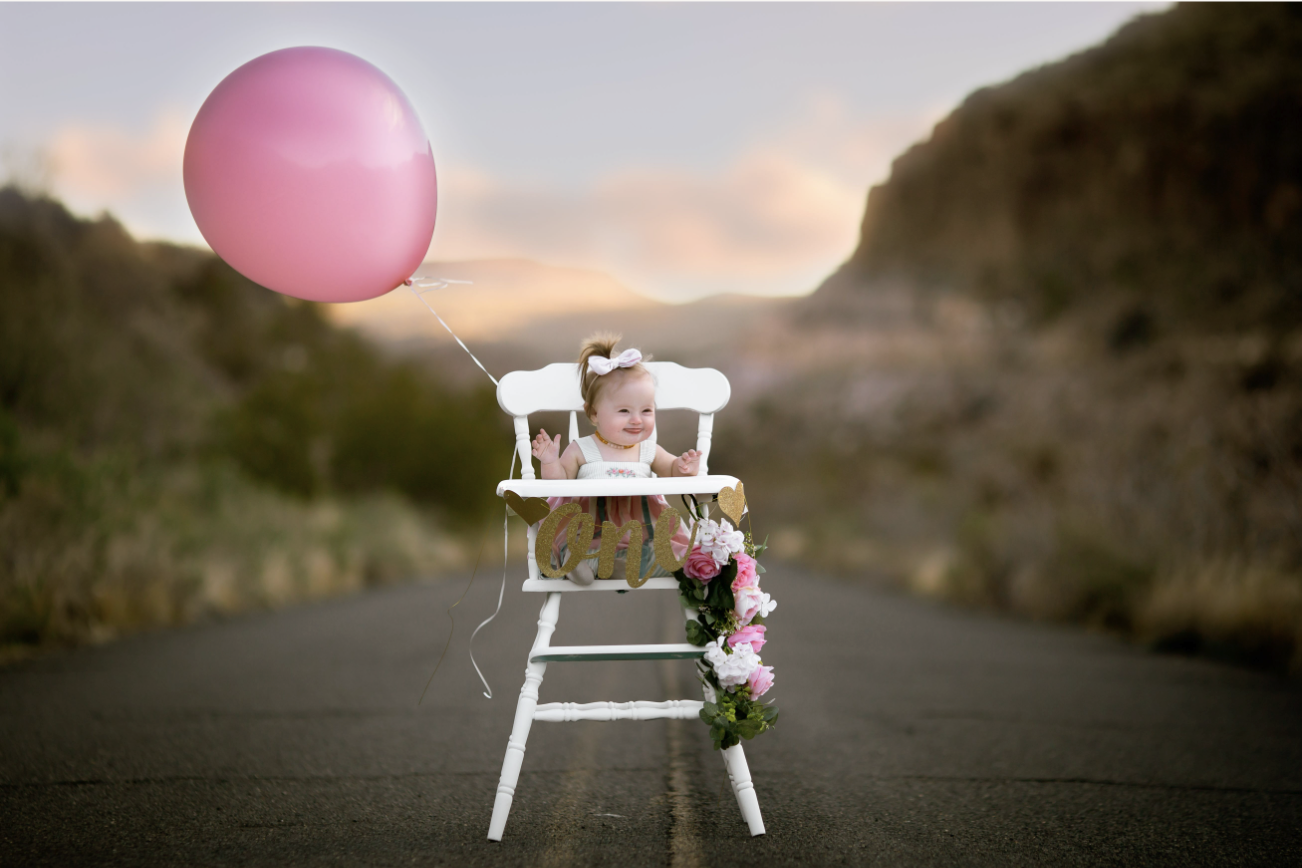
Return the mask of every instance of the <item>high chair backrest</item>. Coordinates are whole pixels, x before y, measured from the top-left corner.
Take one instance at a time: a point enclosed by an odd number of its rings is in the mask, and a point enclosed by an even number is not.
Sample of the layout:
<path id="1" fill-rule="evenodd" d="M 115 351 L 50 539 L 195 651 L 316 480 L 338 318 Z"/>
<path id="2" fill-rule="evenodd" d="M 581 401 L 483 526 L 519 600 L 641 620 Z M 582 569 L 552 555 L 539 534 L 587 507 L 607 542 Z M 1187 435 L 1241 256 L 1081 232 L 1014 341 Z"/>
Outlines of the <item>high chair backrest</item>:
<path id="1" fill-rule="evenodd" d="M 550 411 L 570 411 L 569 443 L 579 438 L 577 415 L 583 408 L 577 363 L 553 363 L 539 370 L 512 372 L 502 377 L 497 388 L 498 405 L 514 419 L 516 446 L 522 467 L 522 479 L 535 479 L 531 460 L 531 440 L 528 416 L 532 413 Z M 702 453 L 699 475 L 706 475 L 713 428 L 713 416 L 726 405 L 730 397 L 730 385 L 723 373 L 711 368 L 690 369 L 671 362 L 646 362 L 656 382 L 656 405 L 658 410 L 687 409 L 699 413 L 696 449 Z"/>

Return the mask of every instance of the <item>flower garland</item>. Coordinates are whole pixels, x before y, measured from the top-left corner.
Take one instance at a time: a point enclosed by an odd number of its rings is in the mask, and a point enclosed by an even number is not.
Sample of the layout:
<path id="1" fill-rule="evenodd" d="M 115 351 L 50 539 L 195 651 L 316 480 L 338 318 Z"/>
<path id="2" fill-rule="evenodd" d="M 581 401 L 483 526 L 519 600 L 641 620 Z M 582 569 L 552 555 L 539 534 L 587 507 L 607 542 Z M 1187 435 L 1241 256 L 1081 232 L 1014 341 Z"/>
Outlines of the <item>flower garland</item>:
<path id="1" fill-rule="evenodd" d="M 763 665 L 759 653 L 767 640 L 764 620 L 777 605 L 768 594 L 759 590 L 759 575 L 765 572 L 758 562 L 767 544 L 755 545 L 748 534 L 734 529 L 727 520 L 717 522 L 702 516 L 698 521 L 697 541 L 682 568 L 675 572 L 683 605 L 700 612 L 700 619 L 686 621 L 687 641 L 706 650 L 698 669 L 702 681 L 713 690 L 714 701 L 706 701 L 700 715 L 709 726 L 715 749 L 726 749 L 773 727 L 778 718 L 778 707 L 758 701 L 773 685 L 773 667 Z"/>

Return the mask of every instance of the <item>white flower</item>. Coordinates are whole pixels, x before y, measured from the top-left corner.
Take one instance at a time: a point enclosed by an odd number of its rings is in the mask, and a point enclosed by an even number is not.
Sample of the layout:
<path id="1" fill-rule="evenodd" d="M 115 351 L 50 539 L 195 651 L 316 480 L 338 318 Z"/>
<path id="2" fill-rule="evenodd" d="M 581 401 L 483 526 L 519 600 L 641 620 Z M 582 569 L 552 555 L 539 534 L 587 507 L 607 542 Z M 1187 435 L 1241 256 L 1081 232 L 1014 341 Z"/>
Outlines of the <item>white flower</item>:
<path id="1" fill-rule="evenodd" d="M 699 522 L 699 529 L 697 539 L 699 545 L 703 551 L 711 551 L 714 545 L 714 538 L 721 530 L 718 523 L 709 519 L 704 519 Z"/>
<path id="2" fill-rule="evenodd" d="M 760 602 L 758 616 L 767 618 L 772 610 L 776 608 L 777 602 L 767 593 L 760 593 Z"/>
<path id="3" fill-rule="evenodd" d="M 729 522 L 725 520 L 718 522 L 707 519 L 700 523 L 701 528 L 697 538 L 701 550 L 712 555 L 715 560 L 721 567 L 726 565 L 733 555 L 742 551 L 744 547 L 744 533 L 738 530 L 734 530 Z"/>
<path id="4" fill-rule="evenodd" d="M 747 683 L 750 676 L 761 664 L 759 656 L 755 653 L 750 643 L 738 643 L 729 654 L 724 645 L 726 638 L 721 636 L 715 644 L 707 645 L 704 656 L 706 661 L 714 671 L 721 686 L 733 692 L 737 686 Z"/>

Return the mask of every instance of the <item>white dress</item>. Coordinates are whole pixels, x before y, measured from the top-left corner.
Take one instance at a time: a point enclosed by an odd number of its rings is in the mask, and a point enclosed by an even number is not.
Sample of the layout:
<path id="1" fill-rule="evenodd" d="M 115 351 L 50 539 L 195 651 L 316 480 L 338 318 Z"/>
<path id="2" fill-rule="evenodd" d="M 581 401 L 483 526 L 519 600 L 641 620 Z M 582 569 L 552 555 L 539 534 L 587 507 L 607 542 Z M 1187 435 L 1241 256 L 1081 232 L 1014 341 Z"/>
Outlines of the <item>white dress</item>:
<path id="1" fill-rule="evenodd" d="M 625 451 L 632 453 L 636 450 L 638 461 L 611 462 L 604 459 L 594 436 L 586 436 L 575 441 L 580 449 L 585 461 L 578 469 L 578 479 L 617 478 L 650 478 L 654 475 L 651 468 L 656 452 L 656 443 L 650 439 L 643 441 L 636 447 Z"/>

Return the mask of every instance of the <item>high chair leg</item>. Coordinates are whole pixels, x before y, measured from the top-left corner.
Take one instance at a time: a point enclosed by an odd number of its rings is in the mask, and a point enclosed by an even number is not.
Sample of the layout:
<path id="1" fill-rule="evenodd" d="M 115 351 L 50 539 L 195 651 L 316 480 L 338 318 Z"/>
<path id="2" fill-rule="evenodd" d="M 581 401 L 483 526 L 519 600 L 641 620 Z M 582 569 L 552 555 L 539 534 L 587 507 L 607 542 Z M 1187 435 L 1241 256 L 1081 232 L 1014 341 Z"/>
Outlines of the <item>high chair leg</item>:
<path id="1" fill-rule="evenodd" d="M 738 744 L 723 751 L 724 762 L 743 818 L 747 823 L 752 836 L 758 836 L 766 833 L 756 794 L 742 747 Z"/>
<path id="2" fill-rule="evenodd" d="M 762 835 L 766 832 L 747 762 L 741 745 L 739 744 L 722 751 L 726 772 L 743 817 L 749 827 L 752 836 Z M 716 702 L 715 690 L 709 685 L 702 682 L 702 693 L 706 702 Z M 690 620 L 695 620 L 695 615 L 690 609 L 684 608 L 685 615 Z"/>
<path id="3" fill-rule="evenodd" d="M 522 766 L 526 744 L 538 702 L 539 690 L 547 666 L 546 662 L 530 662 L 526 668 L 526 678 L 521 691 L 511 734 L 509 738 L 491 818 L 488 839 L 492 841 L 501 841 Z M 549 593 L 540 613 L 537 635 L 529 657 L 548 647 L 557 622 L 561 593 Z"/>

